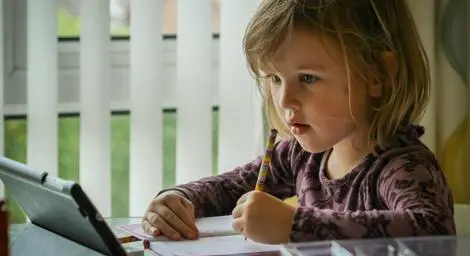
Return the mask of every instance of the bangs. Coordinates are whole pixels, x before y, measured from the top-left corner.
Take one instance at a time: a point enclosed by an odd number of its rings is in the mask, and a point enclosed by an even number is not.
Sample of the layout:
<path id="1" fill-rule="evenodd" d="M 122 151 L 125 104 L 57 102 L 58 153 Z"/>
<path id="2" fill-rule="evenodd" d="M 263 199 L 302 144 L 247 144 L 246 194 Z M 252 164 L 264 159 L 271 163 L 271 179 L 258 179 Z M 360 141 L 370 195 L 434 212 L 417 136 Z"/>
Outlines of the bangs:
<path id="1" fill-rule="evenodd" d="M 332 11 L 336 1 L 326 0 L 309 1 L 303 0 L 292 0 L 290 1 L 263 1 L 249 24 L 243 41 L 244 45 L 244 49 L 250 71 L 258 78 L 262 77 L 261 70 L 277 70 L 272 65 L 272 61 L 276 55 L 281 45 L 288 42 L 295 27 L 300 27 L 305 28 L 321 36 L 327 34 L 331 36 L 337 32 L 335 24 L 326 25 L 326 19 L 333 15 Z"/>
<path id="2" fill-rule="evenodd" d="M 282 44 L 289 40 L 294 27 L 302 27 L 323 38 L 332 38 L 341 43 L 347 52 L 359 51 L 363 54 L 371 54 L 385 50 L 396 50 L 390 39 L 389 31 L 383 27 L 382 21 L 378 17 L 376 8 L 378 7 L 369 0 L 297 0 L 273 1 L 263 0 L 256 13 L 248 25 L 243 42 L 244 50 L 250 70 L 257 78 L 261 76 L 260 70 L 275 70 L 270 64 Z M 344 40 L 348 43 L 343 44 Z"/>
<path id="3" fill-rule="evenodd" d="M 275 68 L 272 64 L 272 61 L 276 55 L 279 48 L 286 40 L 293 29 L 294 23 L 295 5 L 293 1 L 283 1 L 279 3 L 275 1 L 263 1 L 256 15 L 251 21 L 244 39 L 244 49 L 250 71 L 259 79 L 264 77 L 261 71 L 275 70 Z"/>

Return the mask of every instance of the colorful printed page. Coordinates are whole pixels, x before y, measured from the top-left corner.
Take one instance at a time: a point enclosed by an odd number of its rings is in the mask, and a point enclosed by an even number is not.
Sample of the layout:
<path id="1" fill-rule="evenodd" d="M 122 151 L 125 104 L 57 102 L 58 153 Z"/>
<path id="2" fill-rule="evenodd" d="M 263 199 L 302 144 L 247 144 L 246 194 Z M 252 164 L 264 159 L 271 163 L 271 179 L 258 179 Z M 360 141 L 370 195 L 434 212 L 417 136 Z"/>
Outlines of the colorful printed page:
<path id="1" fill-rule="evenodd" d="M 240 255 L 262 255 L 263 252 L 279 252 L 281 247 L 278 245 L 272 245 L 257 243 L 249 240 L 245 240 L 245 237 L 241 235 L 233 235 L 229 236 L 207 237 L 196 240 L 170 241 L 155 241 L 150 243 L 150 250 L 155 254 L 161 256 L 196 256 L 203 255 L 207 256 Z"/>
<path id="2" fill-rule="evenodd" d="M 222 216 L 202 218 L 196 220 L 196 225 L 198 228 L 200 234 L 199 237 L 202 238 L 206 237 L 223 236 L 233 235 L 238 234 L 232 227 L 232 215 L 225 215 L 227 216 Z M 148 234 L 142 229 L 141 224 L 132 224 L 128 225 L 122 225 L 115 227 L 131 235 L 143 240 L 156 241 L 164 241 L 169 240 L 164 236 L 155 237 Z"/>

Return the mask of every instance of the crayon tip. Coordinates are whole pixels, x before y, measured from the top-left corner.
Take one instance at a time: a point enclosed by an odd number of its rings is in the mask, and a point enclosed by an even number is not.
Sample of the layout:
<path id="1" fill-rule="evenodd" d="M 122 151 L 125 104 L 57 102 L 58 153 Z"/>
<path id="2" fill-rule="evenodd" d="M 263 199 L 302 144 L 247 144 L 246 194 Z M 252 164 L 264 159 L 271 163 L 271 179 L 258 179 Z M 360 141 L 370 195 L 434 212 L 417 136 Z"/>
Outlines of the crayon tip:
<path id="1" fill-rule="evenodd" d="M 146 240 L 143 240 L 144 249 L 149 249 L 150 247 L 150 241 L 145 239 Z"/>

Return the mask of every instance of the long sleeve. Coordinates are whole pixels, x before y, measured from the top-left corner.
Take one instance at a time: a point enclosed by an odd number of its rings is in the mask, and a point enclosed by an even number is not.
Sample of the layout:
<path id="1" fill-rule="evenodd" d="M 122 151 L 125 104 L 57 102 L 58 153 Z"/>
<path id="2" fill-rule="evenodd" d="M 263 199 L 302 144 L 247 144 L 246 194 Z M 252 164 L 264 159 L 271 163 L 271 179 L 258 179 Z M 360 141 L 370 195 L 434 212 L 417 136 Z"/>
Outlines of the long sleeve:
<path id="1" fill-rule="evenodd" d="M 311 207 L 301 207 L 296 210 L 292 227 L 291 240 L 295 242 L 334 239 L 416 236 L 431 235 L 450 235 L 455 234 L 455 226 L 453 218 L 453 205 L 451 193 L 447 185 L 443 174 L 434 160 L 424 160 L 412 154 L 408 154 L 393 161 L 393 165 L 388 163 L 376 178 L 377 190 L 367 189 L 367 193 L 377 192 L 381 202 L 383 210 L 358 211 L 336 211 Z"/>
<path id="2" fill-rule="evenodd" d="M 180 191 L 194 204 L 196 217 L 205 217 L 230 214 L 235 206 L 238 199 L 244 194 L 254 189 L 258 176 L 259 169 L 261 164 L 261 157 L 257 157 L 254 161 L 219 175 L 204 178 L 190 183 L 177 186 L 170 189 Z M 286 198 L 295 195 L 295 187 L 294 176 L 291 166 L 291 162 L 295 141 L 279 141 L 274 147 L 270 171 L 267 176 L 265 182 L 265 191 L 279 198 Z"/>

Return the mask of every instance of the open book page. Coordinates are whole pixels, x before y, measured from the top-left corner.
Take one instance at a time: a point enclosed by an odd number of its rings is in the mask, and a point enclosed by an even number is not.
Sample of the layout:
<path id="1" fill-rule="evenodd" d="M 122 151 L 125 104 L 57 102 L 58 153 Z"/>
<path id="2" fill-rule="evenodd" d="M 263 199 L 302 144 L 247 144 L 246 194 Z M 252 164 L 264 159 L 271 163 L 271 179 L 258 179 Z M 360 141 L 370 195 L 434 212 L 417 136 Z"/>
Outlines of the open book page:
<path id="1" fill-rule="evenodd" d="M 196 225 L 198 228 L 200 234 L 199 236 L 200 238 L 207 237 L 220 236 L 224 236 L 238 234 L 232 227 L 232 215 L 225 215 L 227 216 L 222 216 L 202 218 L 196 220 Z M 155 237 L 148 234 L 142 229 L 141 224 L 131 224 L 129 225 L 124 225 L 115 227 L 138 238 L 143 240 L 156 241 L 169 240 L 164 236 Z"/>
<path id="2" fill-rule="evenodd" d="M 280 250 L 280 245 L 272 245 L 257 243 L 249 240 L 245 240 L 244 236 L 240 235 L 232 235 L 230 236 L 207 237 L 196 240 L 172 241 L 155 241 L 150 243 L 150 250 L 157 255 L 164 256 L 193 256 L 206 255 L 210 256 L 223 255 L 251 255 L 249 254 L 257 255 L 262 252 L 274 252 L 278 253 Z"/>

